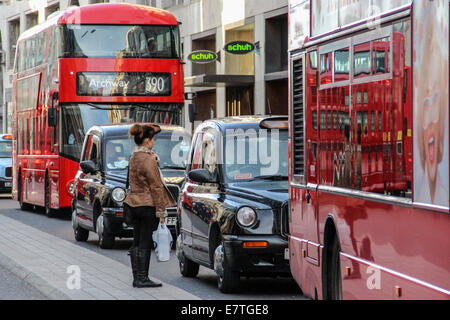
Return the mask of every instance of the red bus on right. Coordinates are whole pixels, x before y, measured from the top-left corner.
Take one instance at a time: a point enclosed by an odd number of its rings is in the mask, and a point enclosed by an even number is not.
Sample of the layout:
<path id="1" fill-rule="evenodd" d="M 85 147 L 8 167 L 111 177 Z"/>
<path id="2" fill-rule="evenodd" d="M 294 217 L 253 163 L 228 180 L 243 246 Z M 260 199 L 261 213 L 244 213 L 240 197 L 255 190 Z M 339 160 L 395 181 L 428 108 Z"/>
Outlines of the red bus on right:
<path id="1" fill-rule="evenodd" d="M 306 296 L 319 299 L 450 299 L 449 121 L 449 1 L 373 0 L 289 0 L 289 81 L 290 85 L 289 172 L 289 256 L 292 275 Z"/>

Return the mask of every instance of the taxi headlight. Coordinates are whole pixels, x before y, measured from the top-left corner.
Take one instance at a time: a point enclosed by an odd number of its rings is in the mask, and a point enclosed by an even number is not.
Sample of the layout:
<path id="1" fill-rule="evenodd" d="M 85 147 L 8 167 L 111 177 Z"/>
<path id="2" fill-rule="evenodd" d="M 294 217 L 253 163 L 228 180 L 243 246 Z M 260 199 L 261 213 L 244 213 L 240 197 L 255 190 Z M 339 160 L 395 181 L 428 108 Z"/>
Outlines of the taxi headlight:
<path id="1" fill-rule="evenodd" d="M 126 195 L 125 190 L 123 188 L 117 187 L 115 188 L 114 188 L 111 195 L 114 201 L 118 202 L 122 202 L 125 199 Z"/>
<path id="2" fill-rule="evenodd" d="M 249 227 L 255 223 L 256 219 L 256 213 L 252 208 L 248 207 L 243 207 L 238 210 L 236 217 L 239 224 L 244 227 Z"/>

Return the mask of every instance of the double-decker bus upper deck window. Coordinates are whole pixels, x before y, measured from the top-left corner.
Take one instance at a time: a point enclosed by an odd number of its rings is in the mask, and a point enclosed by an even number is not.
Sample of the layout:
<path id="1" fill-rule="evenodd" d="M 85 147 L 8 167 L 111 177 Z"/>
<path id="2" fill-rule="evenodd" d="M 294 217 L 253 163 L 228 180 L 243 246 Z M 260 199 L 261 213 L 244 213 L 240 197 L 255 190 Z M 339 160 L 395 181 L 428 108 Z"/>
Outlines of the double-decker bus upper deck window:
<path id="1" fill-rule="evenodd" d="M 354 77 L 356 78 L 364 76 L 367 76 L 371 74 L 371 60 L 370 41 L 362 44 L 354 46 L 354 55 L 353 59 L 354 59 L 353 63 L 354 69 Z"/>
<path id="2" fill-rule="evenodd" d="M 63 57 L 91 58 L 180 58 L 180 40 L 178 26 L 135 25 L 64 25 L 64 37 L 65 39 Z"/>
<path id="3" fill-rule="evenodd" d="M 350 66 L 349 55 L 349 48 L 344 48 L 346 49 L 341 49 L 334 52 L 334 81 L 342 81 L 349 80 L 349 70 Z"/>

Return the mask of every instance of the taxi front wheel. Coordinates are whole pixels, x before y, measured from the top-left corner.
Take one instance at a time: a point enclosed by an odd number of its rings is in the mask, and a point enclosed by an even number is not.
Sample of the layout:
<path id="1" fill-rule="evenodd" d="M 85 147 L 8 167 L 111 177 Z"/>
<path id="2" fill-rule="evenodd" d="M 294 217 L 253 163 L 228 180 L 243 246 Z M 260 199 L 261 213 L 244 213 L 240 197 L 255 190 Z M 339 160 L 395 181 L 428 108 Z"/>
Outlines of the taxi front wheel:
<path id="1" fill-rule="evenodd" d="M 107 233 L 104 227 L 104 218 L 102 213 L 97 219 L 96 226 L 96 230 L 98 235 L 99 241 L 99 246 L 103 249 L 112 249 L 114 246 L 115 242 L 115 238 L 114 236 Z"/>
<path id="2" fill-rule="evenodd" d="M 232 270 L 227 261 L 226 254 L 225 256 L 223 242 L 216 248 L 214 254 L 214 269 L 218 277 L 217 282 L 219 290 L 223 293 L 231 293 L 235 292 L 239 289 L 240 285 L 240 273 L 236 271 Z"/>

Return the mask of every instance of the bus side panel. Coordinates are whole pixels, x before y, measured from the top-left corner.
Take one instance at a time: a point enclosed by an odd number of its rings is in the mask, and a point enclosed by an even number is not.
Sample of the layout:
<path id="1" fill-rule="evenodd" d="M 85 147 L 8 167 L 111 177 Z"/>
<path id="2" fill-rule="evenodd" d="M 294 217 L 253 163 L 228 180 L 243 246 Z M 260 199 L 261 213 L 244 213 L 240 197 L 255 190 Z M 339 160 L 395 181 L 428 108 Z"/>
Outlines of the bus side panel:
<path id="1" fill-rule="evenodd" d="M 59 193 L 60 198 L 59 199 L 59 207 L 62 208 L 66 207 L 70 207 L 72 203 L 72 195 L 68 191 L 69 184 L 73 181 L 77 172 L 79 167 L 79 163 L 69 159 L 60 156 L 60 167 L 64 169 L 60 171 L 59 188 L 60 192 Z"/>
<path id="2" fill-rule="evenodd" d="M 450 298 L 450 257 L 445 251 L 450 245 L 448 234 L 450 226 L 450 215 L 442 213 L 388 204 L 323 192 L 319 192 L 319 225 L 321 245 L 325 239 L 323 232 L 327 217 L 331 215 L 335 221 L 341 249 L 341 273 L 344 298 L 372 299 L 376 298 L 393 299 L 396 285 L 402 289 L 402 297 L 418 299 L 425 297 Z M 380 276 L 378 289 L 376 275 L 377 271 Z M 351 275 L 346 276 L 347 269 Z"/>
<path id="3" fill-rule="evenodd" d="M 294 278 L 301 288 L 304 295 L 313 298 L 317 292 L 317 299 L 322 299 L 322 292 L 320 289 L 322 285 L 321 280 L 320 255 L 319 245 L 308 240 L 311 235 L 310 228 L 316 222 L 314 214 L 305 206 L 307 205 L 305 200 L 307 190 L 291 187 L 291 221 L 290 228 L 289 247 L 291 252 L 290 261 L 291 272 Z M 311 192 L 311 201 L 316 197 Z"/>

